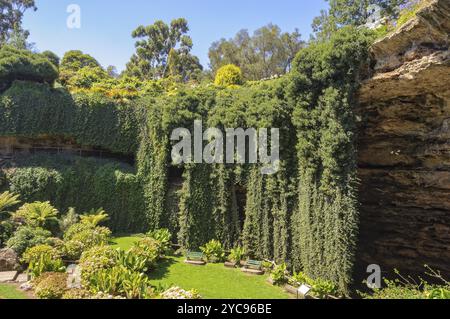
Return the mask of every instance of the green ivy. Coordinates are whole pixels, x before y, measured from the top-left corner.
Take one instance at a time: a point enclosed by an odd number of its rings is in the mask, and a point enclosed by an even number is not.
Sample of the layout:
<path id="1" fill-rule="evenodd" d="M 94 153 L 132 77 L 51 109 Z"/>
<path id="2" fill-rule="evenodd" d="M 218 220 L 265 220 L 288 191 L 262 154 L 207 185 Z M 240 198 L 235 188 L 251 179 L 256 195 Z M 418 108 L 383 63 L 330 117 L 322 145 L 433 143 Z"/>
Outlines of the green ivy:
<path id="1" fill-rule="evenodd" d="M 8 185 L 10 191 L 20 195 L 22 202 L 49 201 L 61 212 L 65 212 L 71 207 L 75 207 L 79 214 L 93 209 L 102 208 L 106 210 L 110 217 L 107 226 L 113 231 L 135 233 L 147 230 L 146 221 L 142 212 L 145 210 L 142 186 L 139 179 L 134 173 L 132 167 L 112 161 L 91 159 L 87 158 L 43 155 L 18 159 L 16 168 L 6 171 Z"/>

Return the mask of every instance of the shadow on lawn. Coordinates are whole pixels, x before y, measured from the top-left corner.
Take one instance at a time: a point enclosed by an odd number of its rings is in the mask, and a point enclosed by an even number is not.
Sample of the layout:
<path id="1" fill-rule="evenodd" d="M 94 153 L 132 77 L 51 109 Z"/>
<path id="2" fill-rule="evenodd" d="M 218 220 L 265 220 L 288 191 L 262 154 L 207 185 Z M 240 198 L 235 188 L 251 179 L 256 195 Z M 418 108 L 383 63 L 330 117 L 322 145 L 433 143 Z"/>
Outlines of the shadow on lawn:
<path id="1" fill-rule="evenodd" d="M 167 256 L 166 258 L 159 262 L 158 263 L 155 269 L 150 273 L 149 278 L 152 280 L 163 280 L 168 278 L 168 275 L 169 269 L 173 264 L 177 263 L 176 257 L 172 256 Z"/>

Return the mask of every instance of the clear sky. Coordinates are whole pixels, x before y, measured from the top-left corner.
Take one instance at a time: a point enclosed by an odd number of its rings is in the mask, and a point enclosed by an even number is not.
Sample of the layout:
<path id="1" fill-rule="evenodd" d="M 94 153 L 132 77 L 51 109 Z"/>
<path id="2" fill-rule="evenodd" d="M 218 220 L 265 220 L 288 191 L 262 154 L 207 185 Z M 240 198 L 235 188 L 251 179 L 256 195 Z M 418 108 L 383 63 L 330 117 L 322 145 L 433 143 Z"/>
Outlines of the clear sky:
<path id="1" fill-rule="evenodd" d="M 271 23 L 279 25 L 283 31 L 291 32 L 299 27 L 304 39 L 308 39 L 311 32 L 311 22 L 326 5 L 325 0 L 136 0 L 35 0 L 39 11 L 26 13 L 23 27 L 31 32 L 29 41 L 35 43 L 38 51 L 50 50 L 61 56 L 68 50 L 79 49 L 94 56 L 103 66 L 114 65 L 121 71 L 134 51 L 134 41 L 130 34 L 138 25 L 148 25 L 159 19 L 169 23 L 173 18 L 184 17 L 189 21 L 190 33 L 194 43 L 193 54 L 198 56 L 205 67 L 209 64 L 208 50 L 212 42 L 225 38 L 233 37 L 240 29 L 247 29 L 251 32 L 264 25 Z M 81 29 L 68 29 L 66 22 L 69 15 L 66 11 L 69 4 L 78 4 L 81 9 Z"/>

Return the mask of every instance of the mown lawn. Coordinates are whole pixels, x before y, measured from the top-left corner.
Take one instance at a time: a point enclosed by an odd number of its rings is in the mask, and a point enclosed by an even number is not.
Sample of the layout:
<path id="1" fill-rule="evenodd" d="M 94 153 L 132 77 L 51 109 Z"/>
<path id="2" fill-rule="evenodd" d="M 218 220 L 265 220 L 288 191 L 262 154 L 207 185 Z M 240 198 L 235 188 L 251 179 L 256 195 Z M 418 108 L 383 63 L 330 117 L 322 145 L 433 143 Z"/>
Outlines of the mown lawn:
<path id="1" fill-rule="evenodd" d="M 0 299 L 28 299 L 28 296 L 23 292 L 19 290 L 14 286 L 9 284 L 0 284 Z"/>
<path id="2" fill-rule="evenodd" d="M 239 269 L 231 269 L 227 268 L 222 264 L 208 264 L 205 266 L 197 266 L 189 265 L 184 263 L 184 257 L 170 257 L 165 261 L 161 262 L 158 266 L 156 270 L 151 273 L 150 278 L 153 285 L 175 285 L 187 290 L 192 289 L 196 289 L 204 299 L 287 299 L 291 297 L 280 288 L 271 285 L 266 281 L 268 276 L 257 276 L 245 274 Z"/>
<path id="3" fill-rule="evenodd" d="M 111 246 L 114 248 L 120 248 L 124 250 L 127 250 L 131 248 L 135 242 L 140 241 L 138 240 L 142 238 L 136 237 L 117 237 L 119 238 L 114 238 L 111 243 Z"/>
<path id="4" fill-rule="evenodd" d="M 287 299 L 291 297 L 280 288 L 271 285 L 266 281 L 269 276 L 256 276 L 245 274 L 239 269 L 231 269 L 227 268 L 222 264 L 208 264 L 205 266 L 197 266 L 189 265 L 184 263 L 184 257 L 169 257 L 164 261 L 160 262 L 155 270 L 150 274 L 151 283 L 156 286 L 162 285 L 167 287 L 175 285 L 187 290 L 196 289 L 204 299 Z M 123 249 L 128 249 L 140 238 L 132 237 L 121 237 L 113 240 L 113 247 L 119 247 Z"/>

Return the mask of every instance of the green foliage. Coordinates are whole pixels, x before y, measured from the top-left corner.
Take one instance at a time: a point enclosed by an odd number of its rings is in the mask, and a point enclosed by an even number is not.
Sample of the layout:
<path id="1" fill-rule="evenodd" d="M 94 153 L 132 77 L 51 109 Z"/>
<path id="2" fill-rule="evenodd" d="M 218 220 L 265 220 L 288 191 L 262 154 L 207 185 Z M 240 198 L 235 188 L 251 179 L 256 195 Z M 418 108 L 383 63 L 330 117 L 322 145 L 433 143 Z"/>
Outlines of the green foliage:
<path id="1" fill-rule="evenodd" d="M 34 0 L 11 0 L 7 1 L 1 1 L 0 4 L 1 19 L 0 28 L 0 46 L 4 45 L 5 43 L 9 42 L 13 31 L 18 28 L 21 29 L 22 23 L 22 19 L 24 14 L 28 9 L 37 10 Z"/>
<path id="2" fill-rule="evenodd" d="M 92 210 L 88 213 L 85 215 L 80 216 L 81 222 L 81 223 L 92 227 L 96 227 L 100 224 L 104 222 L 109 219 L 109 217 L 107 213 L 102 209 L 97 209 L 99 210 Z"/>
<path id="3" fill-rule="evenodd" d="M 118 296 L 122 295 L 128 299 L 144 299 L 149 291 L 149 279 L 145 274 L 133 271 L 123 266 L 116 266 L 108 269 L 101 269 L 90 277 L 90 280 L 88 285 L 91 293 L 95 294 L 100 293 L 106 293 L 114 296 Z"/>
<path id="4" fill-rule="evenodd" d="M 111 268 L 117 265 L 117 251 L 109 246 L 97 246 L 85 251 L 84 251 L 80 259 L 80 263 L 79 264 L 81 268 L 82 284 L 88 286 L 90 281 L 93 276 L 101 270 Z"/>
<path id="5" fill-rule="evenodd" d="M 41 55 L 48 59 L 55 67 L 59 68 L 60 63 L 60 59 L 54 52 L 47 50 L 43 52 L 42 51 Z"/>
<path id="6" fill-rule="evenodd" d="M 133 251 L 126 251 L 120 250 L 119 249 L 117 258 L 118 260 L 118 264 L 134 272 L 142 273 L 146 273 L 148 270 L 147 265 L 149 262 L 146 256 L 132 252 Z"/>
<path id="7" fill-rule="evenodd" d="M 36 286 L 34 291 L 36 295 L 39 299 L 61 299 L 63 296 L 67 289 L 67 281 L 68 275 L 65 273 L 47 273 L 42 275 L 45 276 L 40 279 L 38 284 Z"/>
<path id="8" fill-rule="evenodd" d="M 241 69 L 238 66 L 231 64 L 223 66 L 219 69 L 218 70 L 215 79 L 215 85 L 219 86 L 223 86 L 228 87 L 226 86 L 241 85 L 243 82 L 243 78 Z"/>
<path id="9" fill-rule="evenodd" d="M 238 32 L 234 38 L 228 40 L 224 39 L 213 43 L 209 50 L 209 56 L 212 72 L 216 73 L 219 68 L 228 64 L 233 64 L 239 66 L 242 70 L 243 77 L 247 80 L 258 80 L 281 76 L 290 71 L 292 62 L 295 56 L 305 45 L 298 30 L 291 33 L 282 31 L 278 25 L 269 24 L 256 30 L 251 36 L 246 29 Z"/>
<path id="10" fill-rule="evenodd" d="M 147 233 L 147 237 L 152 238 L 157 241 L 158 241 L 161 247 L 162 251 L 166 253 L 170 251 L 171 249 L 172 241 L 171 243 L 172 237 L 172 235 L 168 229 L 159 229 L 157 230 L 151 231 Z"/>
<path id="11" fill-rule="evenodd" d="M 100 207 L 104 207 L 111 217 L 105 224 L 114 232 L 139 232 L 146 229 L 144 200 L 142 187 L 139 178 L 133 172 L 131 167 L 111 161 L 88 159 L 87 158 L 51 156 L 43 156 L 27 157 L 19 161 L 19 167 L 12 171 L 8 171 L 7 178 L 10 190 L 18 194 L 27 202 L 48 200 L 61 211 L 66 211 L 71 207 L 76 207 L 78 211 L 88 211 Z M 96 217 L 83 217 L 87 218 L 98 218 Z"/>
<path id="12" fill-rule="evenodd" d="M 274 284 L 279 285 L 285 284 L 287 281 L 287 265 L 283 263 L 283 264 L 275 266 L 273 270 L 271 271 L 271 275 L 270 275 L 274 283 Z"/>
<path id="13" fill-rule="evenodd" d="M 67 300 L 77 300 L 90 299 L 92 295 L 91 294 L 89 291 L 82 289 L 69 289 L 63 294 L 62 299 Z"/>
<path id="14" fill-rule="evenodd" d="M 20 203 L 19 197 L 21 197 L 19 195 L 15 195 L 9 192 L 5 192 L 1 194 L 0 195 L 0 220 L 4 218 L 4 215 L 9 214 L 8 210 L 7 209 Z"/>
<path id="15" fill-rule="evenodd" d="M 425 0 L 414 0 L 412 1 L 410 0 L 410 5 L 406 6 L 403 10 L 402 9 L 397 20 L 397 25 L 396 23 L 397 28 L 398 28 L 405 24 L 416 16 L 416 15 L 424 6 L 430 2 L 431 1 Z"/>
<path id="16" fill-rule="evenodd" d="M 394 300 L 403 299 L 401 300 L 410 299 L 443 299 L 450 300 L 450 282 L 443 278 L 440 272 L 435 271 L 425 264 L 425 266 L 429 272 L 425 274 L 433 279 L 436 283 L 432 285 L 420 277 L 419 283 L 411 277 L 405 278 L 396 270 L 398 278 L 393 280 L 385 279 L 384 281 L 385 287 L 378 289 L 374 289 L 372 294 L 360 293 L 361 297 L 368 299 L 396 299 Z M 441 282 L 441 284 L 437 284 L 437 282 Z"/>
<path id="17" fill-rule="evenodd" d="M 147 271 L 151 270 L 155 267 L 156 263 L 160 257 L 164 254 L 163 247 L 160 242 L 152 238 L 143 238 L 135 243 L 129 251 L 130 254 L 143 257 L 145 262 L 145 267 Z"/>
<path id="18" fill-rule="evenodd" d="M 65 242 L 64 249 L 65 257 L 71 260 L 78 260 L 83 252 L 84 251 L 96 246 L 100 246 L 108 244 L 110 240 L 111 236 L 111 232 L 108 228 L 104 227 L 99 227 L 88 224 L 83 223 L 79 223 L 71 226 L 64 234 L 64 238 Z"/>
<path id="19" fill-rule="evenodd" d="M 65 53 L 61 61 L 60 66 L 60 79 L 61 83 L 65 85 L 69 83 L 72 77 L 74 77 L 77 73 L 79 71 L 86 68 L 86 70 L 90 69 L 101 68 L 101 66 L 97 60 L 88 54 L 83 53 L 82 51 L 77 50 L 73 50 Z"/>
<path id="20" fill-rule="evenodd" d="M 12 249 L 20 256 L 29 248 L 39 245 L 45 244 L 47 241 L 47 239 L 51 237 L 51 233 L 48 231 L 41 228 L 36 228 L 28 226 L 21 226 L 16 230 L 14 234 L 7 242 L 6 246 Z"/>
<path id="21" fill-rule="evenodd" d="M 231 250 L 229 256 L 228 255 L 228 260 L 234 262 L 238 264 L 245 258 L 245 250 L 241 247 L 236 247 Z"/>
<path id="22" fill-rule="evenodd" d="M 108 78 L 108 73 L 100 67 L 85 67 L 72 74 L 70 78 L 67 80 L 66 84 L 71 90 L 78 89 L 89 89 L 93 87 L 96 83 L 100 83 Z"/>
<path id="23" fill-rule="evenodd" d="M 127 65 L 126 75 L 135 76 L 143 80 L 166 78 L 169 74 L 177 76 L 181 76 L 183 80 L 188 80 L 196 73 L 201 72 L 202 68 L 197 57 L 192 56 L 190 53 L 193 45 L 192 40 L 187 34 L 189 30 L 187 21 L 183 18 L 179 18 L 171 21 L 169 25 L 160 20 L 149 26 L 139 26 L 132 34 L 133 38 L 138 39 L 136 43 L 136 52 Z"/>
<path id="24" fill-rule="evenodd" d="M 36 202 L 32 203 L 27 203 L 21 207 L 20 207 L 18 211 L 14 213 L 14 219 L 23 219 L 28 226 L 35 227 L 43 228 L 49 230 L 54 229 L 55 225 L 58 225 L 58 219 L 57 217 L 59 213 L 49 202 Z"/>
<path id="25" fill-rule="evenodd" d="M 12 235 L 14 228 L 14 224 L 8 219 L 11 212 L 8 210 L 20 203 L 19 199 L 19 195 L 15 195 L 9 192 L 5 192 L 0 195 L 0 247 L 3 247 L 6 242 Z"/>
<path id="26" fill-rule="evenodd" d="M 55 66 L 51 62 L 41 55 L 32 53 L 30 51 L 14 49 L 14 48 L 7 46 L 0 47 L 0 92 L 2 92 L 8 88 L 16 80 L 22 80 L 52 84 L 58 77 L 58 72 Z"/>
<path id="27" fill-rule="evenodd" d="M 218 263 L 225 261 L 225 251 L 222 244 L 219 241 L 215 240 L 211 240 L 210 242 L 206 243 L 204 247 L 200 247 L 200 249 L 204 254 L 209 262 Z"/>
<path id="28" fill-rule="evenodd" d="M 344 28 L 333 35 L 329 42 L 314 44 L 299 53 L 295 61 L 290 90 L 292 98 L 296 105 L 293 115 L 293 120 L 298 132 L 297 156 L 299 173 L 298 206 L 292 217 L 292 246 L 293 265 L 295 269 L 303 269 L 307 275 L 316 278 L 322 278 L 337 284 L 341 293 L 347 293 L 351 280 L 358 228 L 355 137 L 355 116 L 353 112 L 354 96 L 358 86 L 361 67 L 367 63 L 369 47 L 374 38 L 370 33 L 352 28 Z"/>
<path id="29" fill-rule="evenodd" d="M 256 82 L 230 89 L 212 85 L 190 88 L 165 79 L 142 84 L 134 77 L 123 81 L 121 89 L 134 93 L 148 90 L 149 95 L 126 102 L 115 102 L 104 95 L 117 87 L 119 79 L 105 79 L 83 92 L 71 96 L 64 90 L 42 85 L 17 82 L 0 98 L 0 133 L 6 136 L 21 136 L 32 138 L 42 135 L 68 137 L 76 143 L 136 157 L 136 176 L 130 168 L 114 164 L 94 164 L 93 160 L 59 159 L 59 164 L 47 159 L 36 166 L 29 158 L 25 166 L 34 166 L 28 172 L 21 168 L 7 174 L 9 187 L 27 201 L 50 200 L 61 212 L 75 206 L 80 212 L 103 206 L 110 215 L 108 225 L 112 230 L 130 233 L 168 228 L 185 249 L 196 249 L 215 238 L 227 249 L 242 245 L 250 258 L 275 260 L 280 263 L 287 262 L 289 268 L 302 269 L 313 278 L 322 278 L 337 285 L 339 292 L 346 293 L 350 283 L 358 224 L 356 199 L 355 118 L 353 113 L 354 95 L 358 88 L 360 69 L 368 64 L 368 48 L 374 36 L 357 28 L 345 28 L 333 34 L 329 42 L 315 43 L 300 52 L 295 60 L 291 74 L 276 80 Z M 192 130 L 195 119 L 202 119 L 209 127 L 280 128 L 281 160 L 279 173 L 268 176 L 261 174 L 262 165 L 220 164 L 215 165 L 193 164 L 171 167 L 170 150 L 173 145 L 170 136 L 173 128 L 184 127 Z M 144 37 L 139 49 L 141 56 L 133 61 L 148 66 L 147 75 L 162 71 L 161 64 L 154 69 L 150 64 L 151 35 L 157 26 L 136 30 L 137 37 Z M 86 57 L 88 66 L 80 62 L 80 53 L 73 67 L 69 59 L 66 70 L 76 73 L 84 67 L 96 68 L 94 61 Z M 172 175 L 171 169 L 184 172 L 181 189 L 175 196 L 168 191 L 175 188 L 169 182 L 180 185 Z M 174 197 L 179 201 L 178 209 L 168 209 Z"/>
<path id="30" fill-rule="evenodd" d="M 65 215 L 61 217 L 59 224 L 60 230 L 63 234 L 64 233 L 73 225 L 78 223 L 79 221 L 79 216 L 76 212 L 75 208 L 71 207 L 69 207 L 68 211 Z"/>
<path id="31" fill-rule="evenodd" d="M 338 30 L 349 26 L 358 27 L 366 24 L 371 13 L 368 7 L 374 5 L 380 8 L 381 17 L 387 18 L 388 21 L 397 20 L 399 13 L 399 8 L 412 1 L 413 0 L 327 0 L 329 3 L 329 10 L 321 10 L 321 15 L 314 19 L 312 26 L 316 39 L 324 41 L 330 39 Z"/>
<path id="32" fill-rule="evenodd" d="M 48 272 L 64 272 L 65 268 L 64 267 L 60 256 L 56 249 L 48 245 L 39 245 L 27 249 L 24 254 L 22 258 L 23 262 L 28 263 L 28 273 L 34 278 L 41 276 L 41 274 Z"/>
<path id="33" fill-rule="evenodd" d="M 15 82 L 15 84 L 0 97 L 0 117 L 3 119 L 0 124 L 0 133 L 4 136 L 19 136 L 31 138 L 35 138 L 40 136 L 67 137 L 84 146 L 94 146 L 115 153 L 130 155 L 137 151 L 138 143 L 138 129 L 136 109 L 129 105 L 115 104 L 113 100 L 99 94 L 76 94 L 72 96 L 62 89 L 51 89 L 49 86 L 35 83 Z"/>
<path id="34" fill-rule="evenodd" d="M 325 280 L 319 278 L 315 280 L 309 277 L 303 272 L 298 272 L 300 273 L 295 273 L 292 277 L 293 282 L 291 282 L 294 286 L 303 285 L 307 285 L 311 287 L 311 295 L 317 298 L 322 299 L 326 299 L 330 296 L 334 296 L 338 293 L 338 289 L 337 285 L 332 282 Z"/>

